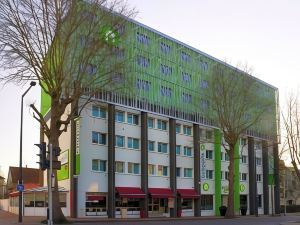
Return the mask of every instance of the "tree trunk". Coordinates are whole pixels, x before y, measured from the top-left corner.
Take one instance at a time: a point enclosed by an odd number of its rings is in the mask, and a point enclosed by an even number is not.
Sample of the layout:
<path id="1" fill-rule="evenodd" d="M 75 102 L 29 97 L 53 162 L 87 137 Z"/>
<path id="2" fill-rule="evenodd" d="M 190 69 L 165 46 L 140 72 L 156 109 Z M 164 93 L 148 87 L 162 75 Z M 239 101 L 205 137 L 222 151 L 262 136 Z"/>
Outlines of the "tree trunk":
<path id="1" fill-rule="evenodd" d="M 234 216 L 234 165 L 235 161 L 234 156 L 234 146 L 230 145 L 229 153 L 229 157 L 230 159 L 228 168 L 229 170 L 229 174 L 228 178 L 229 184 L 228 183 L 229 187 L 228 204 L 227 210 L 226 213 L 225 218 L 233 218 Z"/>

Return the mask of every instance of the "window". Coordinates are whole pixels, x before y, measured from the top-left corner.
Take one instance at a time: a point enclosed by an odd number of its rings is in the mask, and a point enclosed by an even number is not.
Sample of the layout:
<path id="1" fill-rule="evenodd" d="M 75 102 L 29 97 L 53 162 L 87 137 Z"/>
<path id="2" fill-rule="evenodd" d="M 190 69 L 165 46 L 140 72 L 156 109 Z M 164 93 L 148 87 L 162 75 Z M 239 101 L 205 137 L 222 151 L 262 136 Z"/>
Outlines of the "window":
<path id="1" fill-rule="evenodd" d="M 158 176 L 168 176 L 168 167 L 166 166 L 158 165 Z"/>
<path id="2" fill-rule="evenodd" d="M 213 210 L 213 195 L 201 195 L 201 210 Z"/>
<path id="3" fill-rule="evenodd" d="M 181 177 L 181 168 L 180 167 L 176 167 L 176 177 Z"/>
<path id="4" fill-rule="evenodd" d="M 148 174 L 151 175 L 155 175 L 155 165 L 151 164 L 148 164 Z"/>
<path id="5" fill-rule="evenodd" d="M 213 151 L 211 150 L 206 150 L 206 159 L 211 159 L 212 161 L 213 157 Z"/>
<path id="6" fill-rule="evenodd" d="M 150 59 L 140 55 L 138 56 L 137 57 L 137 64 L 141 67 L 142 67 L 146 68 L 150 66 Z"/>
<path id="7" fill-rule="evenodd" d="M 168 144 L 164 143 L 158 142 L 158 152 L 163 153 L 168 153 Z"/>
<path id="8" fill-rule="evenodd" d="M 91 75 L 95 75 L 97 71 L 97 67 L 95 65 L 91 64 L 80 64 L 79 67 L 80 72 L 84 72 L 84 70 L 86 74 Z"/>
<path id="9" fill-rule="evenodd" d="M 122 73 L 116 73 L 118 72 L 114 73 L 113 72 L 112 77 L 111 79 L 113 83 L 120 84 L 124 84 L 125 81 L 124 76 Z"/>
<path id="10" fill-rule="evenodd" d="M 93 117 L 104 118 L 105 120 L 106 116 L 106 112 L 104 108 L 97 106 L 93 105 L 92 108 L 92 115 Z"/>
<path id="11" fill-rule="evenodd" d="M 139 174 L 140 172 L 140 165 L 138 163 L 134 163 L 128 162 L 128 173 L 133 174 Z"/>
<path id="12" fill-rule="evenodd" d="M 208 140 L 212 140 L 213 136 L 212 131 L 210 130 L 206 130 L 206 139 Z"/>
<path id="13" fill-rule="evenodd" d="M 139 123 L 139 116 L 134 114 L 129 114 L 128 112 L 127 119 L 127 123 L 129 124 L 138 125 Z"/>
<path id="14" fill-rule="evenodd" d="M 184 146 L 184 156 L 192 156 L 192 148 L 190 147 Z"/>
<path id="15" fill-rule="evenodd" d="M 182 93 L 182 101 L 185 103 L 191 103 L 192 101 L 192 96 L 191 95 L 186 93 Z"/>
<path id="16" fill-rule="evenodd" d="M 139 139 L 128 137 L 128 148 L 133 149 L 139 149 Z"/>
<path id="17" fill-rule="evenodd" d="M 157 129 L 163 130 L 167 130 L 167 122 L 162 120 L 159 120 L 158 118 L 157 123 Z"/>
<path id="18" fill-rule="evenodd" d="M 146 35 L 139 32 L 136 33 L 136 38 L 138 42 L 144 45 L 149 45 L 150 43 L 150 38 Z"/>
<path id="19" fill-rule="evenodd" d="M 192 81 L 191 76 L 190 74 L 186 72 L 182 72 L 182 80 L 186 83 L 190 83 Z"/>
<path id="20" fill-rule="evenodd" d="M 189 62 L 191 61 L 191 59 L 190 55 L 183 51 L 181 53 L 181 57 L 182 61 Z"/>
<path id="21" fill-rule="evenodd" d="M 262 195 L 258 195 L 258 207 L 261 208 L 262 208 Z"/>
<path id="22" fill-rule="evenodd" d="M 116 161 L 115 164 L 115 169 L 117 173 L 124 173 L 124 162 L 118 161 Z"/>
<path id="23" fill-rule="evenodd" d="M 225 179 L 228 180 L 229 176 L 229 172 L 227 171 L 225 171 Z"/>
<path id="24" fill-rule="evenodd" d="M 208 87 L 208 81 L 206 80 L 201 80 L 200 83 L 200 88 L 205 89 L 209 88 Z"/>
<path id="25" fill-rule="evenodd" d="M 200 108 L 204 110 L 208 109 L 209 105 L 209 101 L 206 99 L 201 99 L 200 102 Z"/>
<path id="26" fill-rule="evenodd" d="M 176 133 L 181 133 L 181 125 L 180 124 L 176 124 Z"/>
<path id="27" fill-rule="evenodd" d="M 221 171 L 221 180 L 224 180 L 224 171 Z"/>
<path id="28" fill-rule="evenodd" d="M 183 209 L 193 209 L 193 199 L 188 199 L 184 198 L 183 200 L 182 198 L 181 209 L 185 210 Z"/>
<path id="29" fill-rule="evenodd" d="M 115 143 L 116 147 L 125 147 L 125 137 L 124 136 L 116 135 L 116 138 Z"/>
<path id="30" fill-rule="evenodd" d="M 162 64 L 160 66 L 161 73 L 165 75 L 172 75 L 172 67 Z"/>
<path id="31" fill-rule="evenodd" d="M 228 153 L 225 153 L 225 161 L 230 161 L 230 158 Z"/>
<path id="32" fill-rule="evenodd" d="M 151 82 L 149 81 L 138 79 L 137 80 L 136 86 L 137 88 L 138 89 L 146 91 L 149 91 L 151 86 Z"/>
<path id="33" fill-rule="evenodd" d="M 243 155 L 241 157 L 241 163 L 246 164 L 247 164 L 247 156 Z"/>
<path id="34" fill-rule="evenodd" d="M 192 135 L 192 128 L 189 126 L 183 126 L 183 131 L 185 135 Z"/>
<path id="35" fill-rule="evenodd" d="M 192 178 L 190 177 L 192 177 L 192 173 L 194 171 L 190 168 L 184 168 L 184 177 Z"/>
<path id="36" fill-rule="evenodd" d="M 92 162 L 92 169 L 93 171 L 106 172 L 106 162 L 105 160 L 93 159 Z"/>
<path id="37" fill-rule="evenodd" d="M 123 59 L 125 55 L 125 50 L 123 49 L 118 48 L 120 47 L 114 46 L 113 48 L 113 52 L 116 57 L 116 58 L 121 59 Z"/>
<path id="38" fill-rule="evenodd" d="M 221 152 L 221 161 L 225 160 L 224 159 L 224 152 Z"/>
<path id="39" fill-rule="evenodd" d="M 160 91 L 161 96 L 170 97 L 172 97 L 172 89 L 164 86 L 161 86 Z"/>
<path id="40" fill-rule="evenodd" d="M 259 150 L 262 149 L 262 143 L 259 141 L 255 141 L 254 144 L 254 148 L 255 150 Z"/>
<path id="41" fill-rule="evenodd" d="M 241 144 L 242 146 L 247 145 L 247 139 L 245 138 L 241 138 Z"/>
<path id="42" fill-rule="evenodd" d="M 205 72 L 208 71 L 208 63 L 202 60 L 200 60 L 199 65 L 201 70 Z"/>
<path id="43" fill-rule="evenodd" d="M 163 42 L 160 43 L 160 48 L 161 52 L 166 53 L 164 54 L 169 54 L 171 50 L 171 49 L 170 45 L 167 44 Z"/>
<path id="44" fill-rule="evenodd" d="M 125 113 L 121 111 L 116 111 L 115 114 L 115 121 L 120 122 L 125 122 Z"/>
<path id="45" fill-rule="evenodd" d="M 245 173 L 240 173 L 240 181 L 247 181 L 247 174 Z"/>
<path id="46" fill-rule="evenodd" d="M 148 118 L 148 128 L 154 128 L 154 119 L 152 118 Z"/>
<path id="47" fill-rule="evenodd" d="M 98 132 L 92 131 L 92 143 L 106 145 L 106 134 L 105 134 Z"/>
<path id="48" fill-rule="evenodd" d="M 261 182 L 262 180 L 262 175 L 261 174 L 257 174 L 256 176 L 256 180 L 257 182 Z"/>
<path id="49" fill-rule="evenodd" d="M 206 179 L 213 179 L 213 170 L 206 170 Z"/>
<path id="50" fill-rule="evenodd" d="M 154 147 L 155 143 L 154 141 L 148 141 L 148 151 L 154 151 Z"/>
<path id="51" fill-rule="evenodd" d="M 181 146 L 180 145 L 176 145 L 176 155 L 180 155 L 181 153 Z"/>
<path id="52" fill-rule="evenodd" d="M 261 166 L 262 164 L 262 159 L 260 157 L 256 157 L 256 164 L 257 166 Z"/>

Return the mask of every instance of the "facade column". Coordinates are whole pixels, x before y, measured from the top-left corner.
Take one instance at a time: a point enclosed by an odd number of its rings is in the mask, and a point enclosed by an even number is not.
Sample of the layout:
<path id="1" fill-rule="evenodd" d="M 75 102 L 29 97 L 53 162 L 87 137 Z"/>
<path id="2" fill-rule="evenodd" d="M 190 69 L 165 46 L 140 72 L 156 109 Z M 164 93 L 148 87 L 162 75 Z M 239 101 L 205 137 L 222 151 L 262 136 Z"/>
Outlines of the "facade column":
<path id="1" fill-rule="evenodd" d="M 111 104 L 108 104 L 108 196 L 107 201 L 108 209 L 107 213 L 109 218 L 115 218 L 115 106 Z"/>
<path id="2" fill-rule="evenodd" d="M 170 174 L 170 186 L 173 193 L 174 199 L 174 207 L 172 208 L 170 208 L 170 217 L 177 217 L 177 186 L 176 167 L 176 120 L 172 118 L 170 118 L 169 121 L 169 143 L 170 147 L 169 152 L 170 158 L 169 156 Z"/>
<path id="3" fill-rule="evenodd" d="M 257 207 L 258 205 L 256 200 L 257 192 L 256 172 L 256 153 L 254 147 L 254 138 L 252 137 L 248 137 L 248 154 L 249 162 L 248 160 L 249 172 L 249 201 L 250 211 L 250 215 L 255 215 L 256 213 Z"/>
<path id="4" fill-rule="evenodd" d="M 193 124 L 193 130 L 194 158 L 194 188 L 195 190 L 200 196 L 199 198 L 195 198 L 194 201 L 194 216 L 199 217 L 197 216 L 201 216 L 201 187 L 200 170 L 200 129 L 198 124 Z"/>
<path id="5" fill-rule="evenodd" d="M 264 214 L 267 215 L 269 214 L 269 188 L 268 184 L 269 176 L 269 161 L 268 156 L 269 158 L 267 142 L 263 140 L 262 145 L 262 152 L 263 170 L 263 200 Z"/>
<path id="6" fill-rule="evenodd" d="M 147 126 L 148 118 L 148 114 L 145 112 L 141 112 L 141 188 L 145 194 L 146 195 L 145 199 L 141 199 L 141 208 L 144 212 L 144 216 L 148 218 L 148 124 Z"/>
<path id="7" fill-rule="evenodd" d="M 273 149 L 274 167 L 274 200 L 275 210 L 275 214 L 280 214 L 281 209 L 280 208 L 280 188 L 279 171 L 279 160 L 278 149 L 278 145 L 279 144 L 275 143 L 273 145 Z"/>

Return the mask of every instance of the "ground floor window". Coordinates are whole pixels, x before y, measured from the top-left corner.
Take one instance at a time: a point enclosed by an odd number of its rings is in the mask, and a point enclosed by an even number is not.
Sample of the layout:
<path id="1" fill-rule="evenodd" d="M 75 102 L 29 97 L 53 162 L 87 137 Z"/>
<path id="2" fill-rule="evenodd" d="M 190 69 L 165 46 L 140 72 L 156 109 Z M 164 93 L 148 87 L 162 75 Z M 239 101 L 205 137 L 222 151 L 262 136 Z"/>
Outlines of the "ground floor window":
<path id="1" fill-rule="evenodd" d="M 213 210 L 213 195 L 202 195 L 201 198 L 201 210 Z"/>
<path id="2" fill-rule="evenodd" d="M 182 210 L 187 209 L 193 209 L 193 199 L 189 199 L 186 198 L 182 199 L 182 201 L 181 206 Z"/>
<path id="3" fill-rule="evenodd" d="M 168 199 L 166 198 L 149 198 L 148 203 L 148 211 L 152 212 L 153 213 L 168 213 Z"/>
<path id="4" fill-rule="evenodd" d="M 106 195 L 103 193 L 86 193 L 86 215 L 101 215 L 101 213 L 105 213 L 105 215 L 107 210 L 107 206 Z"/>
<path id="5" fill-rule="evenodd" d="M 121 208 L 127 208 L 127 211 L 140 211 L 140 199 L 136 198 L 125 198 L 119 197 L 117 198 L 116 199 L 116 211 L 120 211 Z"/>
<path id="6" fill-rule="evenodd" d="M 222 195 L 221 198 L 221 202 L 222 206 L 228 206 L 228 195 Z"/>
<path id="7" fill-rule="evenodd" d="M 247 195 L 240 195 L 240 207 L 247 207 Z"/>
<path id="8" fill-rule="evenodd" d="M 258 207 L 261 208 L 262 208 L 262 195 L 258 195 Z"/>

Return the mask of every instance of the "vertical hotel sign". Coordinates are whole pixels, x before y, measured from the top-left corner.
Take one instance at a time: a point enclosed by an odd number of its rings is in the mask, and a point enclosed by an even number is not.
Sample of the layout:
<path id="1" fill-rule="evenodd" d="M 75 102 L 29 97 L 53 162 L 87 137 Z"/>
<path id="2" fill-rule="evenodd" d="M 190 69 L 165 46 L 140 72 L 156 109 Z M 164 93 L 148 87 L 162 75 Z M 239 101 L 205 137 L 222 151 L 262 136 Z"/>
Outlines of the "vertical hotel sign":
<path id="1" fill-rule="evenodd" d="M 75 119 L 75 129 L 76 127 L 75 134 L 75 139 L 76 143 L 75 147 L 76 157 L 76 163 L 75 174 L 78 175 L 80 174 L 80 117 L 79 117 Z"/>
<path id="2" fill-rule="evenodd" d="M 205 156 L 206 158 L 205 153 L 205 145 L 203 144 L 201 144 L 200 147 L 201 152 L 200 153 L 201 170 L 201 179 L 206 179 L 206 165 Z"/>

